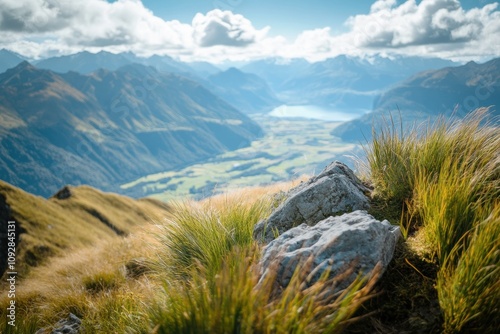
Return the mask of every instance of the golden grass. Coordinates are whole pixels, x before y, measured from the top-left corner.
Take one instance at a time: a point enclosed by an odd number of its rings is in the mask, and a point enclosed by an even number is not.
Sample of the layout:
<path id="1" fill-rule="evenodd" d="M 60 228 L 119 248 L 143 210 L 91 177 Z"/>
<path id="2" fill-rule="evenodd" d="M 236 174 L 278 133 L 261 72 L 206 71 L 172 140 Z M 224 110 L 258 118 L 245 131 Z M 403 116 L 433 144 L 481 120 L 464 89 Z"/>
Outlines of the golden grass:
<path id="1" fill-rule="evenodd" d="M 114 194 L 102 192 L 87 186 L 75 187 L 70 188 L 72 195 L 66 199 L 51 198 L 47 199 L 27 193 L 0 180 L 0 193 L 4 195 L 11 210 L 11 216 L 21 227 L 23 232 L 21 240 L 17 246 L 17 271 L 22 278 L 32 267 L 39 265 L 52 256 L 59 255 L 87 246 L 93 245 L 97 240 L 111 240 L 117 237 L 117 232 L 124 235 L 130 232 L 134 227 L 165 216 L 170 212 L 169 206 L 153 200 L 135 200 Z"/>
<path id="2" fill-rule="evenodd" d="M 373 296 L 372 291 L 377 272 L 368 284 L 359 278 L 346 289 L 336 294 L 331 292 L 343 279 L 339 277 L 329 278 L 327 273 L 311 286 L 307 287 L 304 283 L 307 278 L 305 273 L 310 272 L 310 261 L 298 267 L 288 286 L 282 290 L 274 284 L 275 271 L 260 282 L 259 252 L 256 244 L 241 248 L 235 248 L 225 256 L 221 270 L 214 276 L 207 272 L 204 265 L 194 266 L 190 281 L 168 281 L 165 285 L 165 302 L 156 308 L 154 319 L 155 325 L 155 333 L 313 333 L 338 333 L 353 321 L 352 316 L 362 303 Z M 271 272 L 276 269 L 270 268 Z"/>
<path id="3" fill-rule="evenodd" d="M 61 257 L 55 257 L 44 265 L 34 268 L 26 278 L 18 283 L 16 291 L 17 333 L 31 333 L 33 323 L 38 329 L 45 328 L 50 329 L 58 320 L 66 318 L 70 312 L 82 318 L 85 333 L 124 333 L 131 328 L 138 332 L 148 332 L 150 325 L 147 307 L 155 302 L 156 293 L 161 287 L 161 282 L 152 275 L 137 275 L 126 270 L 127 264 L 136 259 L 143 259 L 145 265 L 150 267 L 155 258 L 155 239 L 150 236 L 154 225 L 146 225 L 126 238 L 96 241 L 92 247 L 85 247 Z M 5 332 L 11 328 L 5 322 L 5 311 L 8 299 L 5 293 L 0 300 L 1 310 L 0 331 Z"/>

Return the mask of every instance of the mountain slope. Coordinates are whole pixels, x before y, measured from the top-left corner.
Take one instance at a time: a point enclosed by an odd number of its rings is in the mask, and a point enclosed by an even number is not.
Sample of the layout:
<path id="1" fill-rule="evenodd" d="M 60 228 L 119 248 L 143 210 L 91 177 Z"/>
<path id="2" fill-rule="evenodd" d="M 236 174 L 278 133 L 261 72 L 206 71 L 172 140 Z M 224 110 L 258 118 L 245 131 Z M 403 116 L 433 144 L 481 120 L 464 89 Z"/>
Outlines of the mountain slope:
<path id="1" fill-rule="evenodd" d="M 260 128 L 252 121 L 199 84 L 179 76 L 160 73 L 156 70 L 139 65 L 129 65 L 116 71 L 101 70 L 87 76 L 72 72 L 61 75 L 50 71 L 38 69 L 25 62 L 0 75 L 0 103 L 2 122 L 0 126 L 0 178 L 33 193 L 47 196 L 66 184 L 88 184 L 106 190 L 118 189 L 116 185 L 143 175 L 178 167 L 201 160 L 222 152 L 247 145 L 262 132 Z"/>
<path id="2" fill-rule="evenodd" d="M 0 276 L 4 273 L 7 264 L 6 260 L 7 241 L 6 243 L 7 221 L 15 221 L 16 231 L 16 269 L 19 274 L 23 275 L 32 267 L 42 263 L 52 256 L 58 255 L 85 245 L 91 245 L 100 240 L 107 240 L 128 234 L 135 228 L 151 220 L 161 219 L 170 212 L 169 206 L 164 203 L 149 199 L 136 200 L 110 193 L 104 193 L 88 186 L 72 187 L 65 187 L 48 200 L 28 193 L 0 180 Z"/>
<path id="3" fill-rule="evenodd" d="M 448 67 L 437 70 L 425 71 L 417 74 L 399 83 L 379 96 L 374 103 L 373 112 L 353 121 L 341 125 L 334 130 L 333 134 L 347 140 L 363 140 L 370 137 L 372 123 L 377 119 L 380 120 L 382 115 L 392 112 L 396 118 L 399 118 L 399 112 L 404 123 L 418 122 L 441 115 L 463 117 L 478 107 L 486 107 L 493 106 L 490 112 L 492 117 L 500 115 L 500 62 L 500 57 L 483 64 L 478 64 L 471 62 L 465 65 L 456 67 Z"/>
<path id="4" fill-rule="evenodd" d="M 212 87 L 215 93 L 223 98 L 232 105 L 236 107 L 244 113 L 249 113 L 266 112 L 271 110 L 282 103 L 277 98 L 264 80 L 256 75 L 243 72 L 235 68 L 231 68 L 225 71 L 215 74 L 208 77 L 208 81 L 213 85 Z"/>
<path id="5" fill-rule="evenodd" d="M 279 92 L 283 84 L 291 79 L 296 75 L 309 67 L 310 63 L 303 59 L 289 59 L 289 60 L 278 58 L 270 58 L 266 59 L 255 61 L 245 65 L 240 68 L 243 72 L 255 74 L 264 79 L 275 92 Z"/>
<path id="6" fill-rule="evenodd" d="M 339 56 L 314 63 L 309 63 L 304 60 L 291 60 L 269 59 L 253 62 L 242 67 L 243 71 L 256 74 L 265 79 L 272 88 L 280 100 L 288 104 L 296 105 L 305 104 L 320 105 L 348 112 L 354 112 L 371 109 L 375 97 L 381 90 L 422 70 L 435 69 L 452 65 L 452 62 L 439 59 L 430 59 L 414 57 L 404 57 L 392 59 L 377 57 L 368 60 L 354 57 Z"/>

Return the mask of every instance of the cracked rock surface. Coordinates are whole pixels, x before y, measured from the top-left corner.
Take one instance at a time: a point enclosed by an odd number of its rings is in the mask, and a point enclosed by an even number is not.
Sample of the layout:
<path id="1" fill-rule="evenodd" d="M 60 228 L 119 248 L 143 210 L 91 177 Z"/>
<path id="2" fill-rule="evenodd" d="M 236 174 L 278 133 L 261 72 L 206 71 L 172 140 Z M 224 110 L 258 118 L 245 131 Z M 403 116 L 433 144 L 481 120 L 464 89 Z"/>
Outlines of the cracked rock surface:
<path id="1" fill-rule="evenodd" d="M 393 256 L 396 244 L 400 234 L 399 227 L 391 225 L 387 220 L 379 221 L 364 211 L 360 210 L 339 216 L 326 218 L 314 226 L 303 224 L 287 231 L 271 242 L 264 248 L 262 260 L 262 279 L 272 272 L 276 271 L 276 283 L 282 287 L 286 287 L 297 269 L 309 276 L 307 284 L 311 285 L 318 280 L 326 270 L 330 270 L 329 277 L 341 277 L 341 279 L 333 292 L 344 289 L 355 280 L 358 275 L 370 275 L 377 265 L 380 265 L 381 274 L 385 271 Z"/>
<path id="2" fill-rule="evenodd" d="M 339 215 L 356 210 L 369 209 L 369 200 L 366 194 L 370 192 L 346 165 L 335 160 L 318 175 L 290 190 L 285 201 L 279 207 L 274 210 L 267 220 L 260 221 L 254 228 L 254 238 L 259 241 L 267 243 L 273 240 L 276 235 L 280 235 L 291 228 L 304 223 L 311 226 L 328 217 Z"/>

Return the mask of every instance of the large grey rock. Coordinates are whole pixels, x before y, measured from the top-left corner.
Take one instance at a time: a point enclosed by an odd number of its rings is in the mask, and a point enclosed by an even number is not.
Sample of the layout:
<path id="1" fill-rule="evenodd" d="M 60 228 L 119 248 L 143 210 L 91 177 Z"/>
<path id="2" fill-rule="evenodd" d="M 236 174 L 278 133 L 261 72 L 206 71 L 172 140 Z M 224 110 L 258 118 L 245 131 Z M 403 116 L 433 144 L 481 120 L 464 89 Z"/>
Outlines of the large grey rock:
<path id="1" fill-rule="evenodd" d="M 274 239 L 276 234 L 280 235 L 291 228 L 304 223 L 308 225 L 314 225 L 325 218 L 356 210 L 369 208 L 369 200 L 366 195 L 369 191 L 346 165 L 335 160 L 318 175 L 292 189 L 288 194 L 287 199 L 271 214 L 267 220 L 260 221 L 255 227 L 254 232 L 254 238 L 259 241 L 269 242 Z"/>
<path id="2" fill-rule="evenodd" d="M 355 270 L 337 286 L 335 292 L 345 288 L 356 279 L 358 274 L 369 275 L 379 262 L 383 273 L 393 256 L 395 247 L 400 234 L 399 227 L 393 226 L 386 220 L 380 222 L 364 211 L 359 210 L 354 212 L 335 217 L 330 217 L 313 226 L 303 224 L 289 230 L 271 242 L 264 248 L 262 260 L 262 278 L 276 270 L 276 281 L 281 287 L 286 287 L 298 265 L 302 274 L 308 275 L 312 273 L 309 284 L 315 283 L 327 269 L 331 270 L 330 277 L 338 277 L 351 267 Z M 303 265 L 308 259 L 312 262 L 307 265 Z"/>

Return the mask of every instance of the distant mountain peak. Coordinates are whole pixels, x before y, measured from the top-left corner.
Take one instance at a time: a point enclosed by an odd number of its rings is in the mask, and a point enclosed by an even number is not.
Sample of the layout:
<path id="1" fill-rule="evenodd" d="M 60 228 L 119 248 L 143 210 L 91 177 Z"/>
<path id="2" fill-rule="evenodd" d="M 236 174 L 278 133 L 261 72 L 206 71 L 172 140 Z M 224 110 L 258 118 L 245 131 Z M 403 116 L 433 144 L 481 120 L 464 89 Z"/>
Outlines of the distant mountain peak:
<path id="1" fill-rule="evenodd" d="M 38 70 L 37 68 L 27 61 L 25 60 L 21 62 L 18 65 L 13 68 L 9 69 L 6 73 L 13 72 L 13 73 L 17 73 L 23 71 L 34 71 Z"/>

